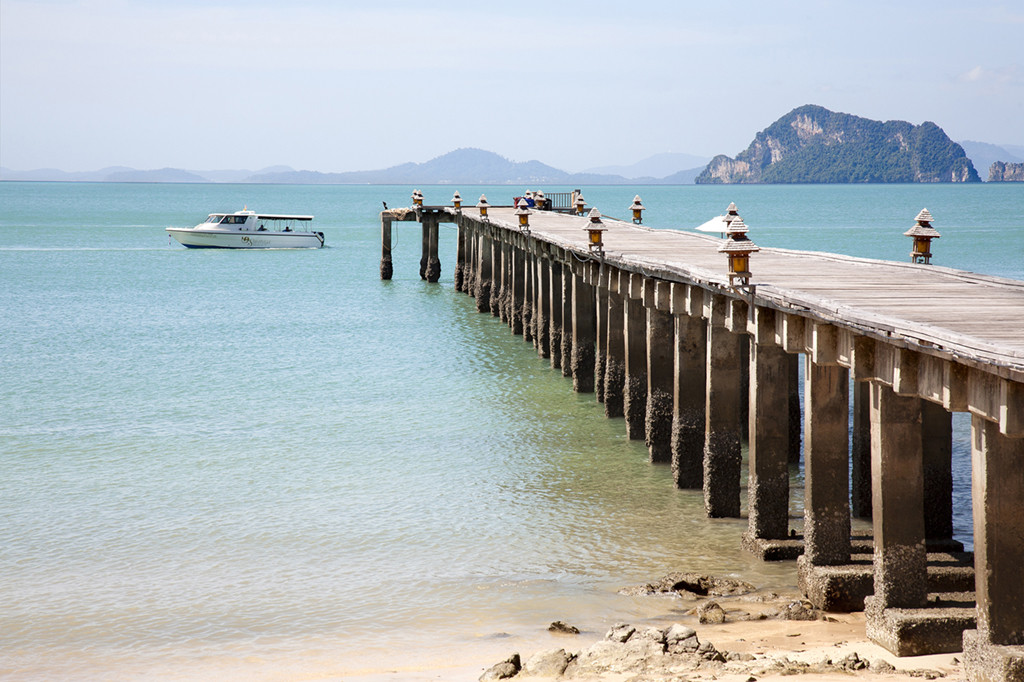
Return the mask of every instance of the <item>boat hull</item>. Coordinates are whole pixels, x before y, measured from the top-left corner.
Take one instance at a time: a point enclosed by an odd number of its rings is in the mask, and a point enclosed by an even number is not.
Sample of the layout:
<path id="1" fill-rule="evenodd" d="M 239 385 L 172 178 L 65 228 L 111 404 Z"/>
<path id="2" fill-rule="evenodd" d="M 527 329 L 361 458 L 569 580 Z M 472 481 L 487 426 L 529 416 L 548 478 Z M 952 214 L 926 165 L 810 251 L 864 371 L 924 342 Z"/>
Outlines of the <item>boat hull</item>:
<path id="1" fill-rule="evenodd" d="M 177 241 L 188 248 L 264 249 L 322 248 L 324 242 L 322 233 L 314 232 L 245 232 L 214 230 L 200 230 L 193 228 L 166 228 L 167 232 Z"/>

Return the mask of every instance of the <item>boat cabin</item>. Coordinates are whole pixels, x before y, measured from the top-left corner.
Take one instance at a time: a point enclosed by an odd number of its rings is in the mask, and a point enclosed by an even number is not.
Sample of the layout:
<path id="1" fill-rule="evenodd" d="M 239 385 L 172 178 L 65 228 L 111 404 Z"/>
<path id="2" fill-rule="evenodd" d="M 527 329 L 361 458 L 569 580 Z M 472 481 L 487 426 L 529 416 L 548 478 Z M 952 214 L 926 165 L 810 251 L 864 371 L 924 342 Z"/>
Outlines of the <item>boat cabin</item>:
<path id="1" fill-rule="evenodd" d="M 290 232 L 295 231 L 308 232 L 313 216 L 303 215 L 258 214 L 253 211 L 245 210 L 232 213 L 216 213 L 210 214 L 205 222 L 196 227 L 210 229 L 222 229 L 232 231 L 255 231 Z"/>

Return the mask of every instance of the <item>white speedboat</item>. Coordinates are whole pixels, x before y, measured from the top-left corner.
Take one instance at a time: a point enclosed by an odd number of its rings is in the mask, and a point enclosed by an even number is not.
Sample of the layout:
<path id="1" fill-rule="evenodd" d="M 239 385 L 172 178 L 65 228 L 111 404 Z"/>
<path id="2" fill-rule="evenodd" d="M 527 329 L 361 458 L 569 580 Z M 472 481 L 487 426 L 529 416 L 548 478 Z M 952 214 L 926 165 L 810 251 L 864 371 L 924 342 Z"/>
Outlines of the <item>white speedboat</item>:
<path id="1" fill-rule="evenodd" d="M 250 249 L 321 248 L 324 243 L 324 233 L 311 230 L 312 215 L 293 215 L 259 214 L 247 209 L 233 213 L 214 213 L 209 215 L 206 221 L 190 228 L 167 227 L 166 231 L 179 242 L 188 248 L 231 248 Z"/>

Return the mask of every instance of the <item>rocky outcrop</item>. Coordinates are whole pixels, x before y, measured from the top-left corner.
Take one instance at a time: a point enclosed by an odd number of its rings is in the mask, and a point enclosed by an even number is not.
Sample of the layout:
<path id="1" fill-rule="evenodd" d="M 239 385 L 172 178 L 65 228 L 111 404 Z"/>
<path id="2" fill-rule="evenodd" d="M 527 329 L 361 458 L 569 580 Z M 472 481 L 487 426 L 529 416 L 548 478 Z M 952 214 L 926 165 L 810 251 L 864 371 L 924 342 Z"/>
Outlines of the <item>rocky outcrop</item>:
<path id="1" fill-rule="evenodd" d="M 747 582 L 730 578 L 683 572 L 672 572 L 657 581 L 636 586 L 624 588 L 619 593 L 629 596 L 641 596 L 659 594 L 674 594 L 694 598 L 699 598 L 711 596 L 731 596 L 747 594 L 755 591 L 757 587 Z"/>
<path id="2" fill-rule="evenodd" d="M 998 161 L 990 165 L 988 182 L 1024 182 L 1024 163 L 1009 163 Z"/>
<path id="3" fill-rule="evenodd" d="M 876 121 L 830 110 L 814 105 L 806 105 L 793 110 L 756 135 L 751 145 L 734 159 L 724 155 L 716 156 L 696 179 L 696 184 L 763 183 L 866 183 L 979 182 L 980 178 L 961 146 L 953 141 L 935 123 L 927 122 L 916 126 L 904 121 Z"/>
<path id="4" fill-rule="evenodd" d="M 941 672 L 927 669 L 900 671 L 882 658 L 871 663 L 854 652 L 837 659 L 827 657 L 816 663 L 792 661 L 785 657 L 773 657 L 744 653 L 720 651 L 709 641 L 701 641 L 694 629 L 678 623 L 666 628 L 639 628 L 626 624 L 614 625 L 603 639 L 576 653 L 569 653 L 562 649 L 552 649 L 536 653 L 521 667 L 518 653 L 488 669 L 479 679 L 483 682 L 496 680 L 540 678 L 566 680 L 636 679 L 641 680 L 668 679 L 688 679 L 690 674 L 699 679 L 715 679 L 724 675 L 750 679 L 767 676 L 789 676 L 805 674 L 820 676 L 845 676 L 857 673 L 872 673 L 889 676 L 901 673 L 906 676 L 933 679 L 944 676 Z"/>

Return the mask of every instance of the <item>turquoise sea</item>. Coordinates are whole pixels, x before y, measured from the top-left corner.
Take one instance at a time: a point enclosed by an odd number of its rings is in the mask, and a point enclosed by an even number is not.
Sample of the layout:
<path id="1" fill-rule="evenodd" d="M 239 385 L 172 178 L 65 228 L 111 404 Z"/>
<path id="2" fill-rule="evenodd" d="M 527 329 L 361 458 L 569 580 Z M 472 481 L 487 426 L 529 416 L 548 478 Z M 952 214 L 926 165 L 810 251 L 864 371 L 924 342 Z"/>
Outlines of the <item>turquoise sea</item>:
<path id="1" fill-rule="evenodd" d="M 671 601 L 620 596 L 615 591 L 680 569 L 734 575 L 773 589 L 795 586 L 795 565 L 760 563 L 738 547 L 745 520 L 706 520 L 699 492 L 674 490 L 668 468 L 648 465 L 644 445 L 626 440 L 622 420 L 607 420 L 592 396 L 580 395 L 527 344 L 452 288 L 455 228 L 441 226 L 441 283 L 419 280 L 419 226 L 397 223 L 394 281 L 379 281 L 379 209 L 409 205 L 412 186 L 307 186 L 15 183 L 0 183 L 0 675 L 13 680 L 255 679 L 343 679 L 360 674 L 470 665 L 465 680 L 512 652 L 548 648 L 546 626 L 559 619 L 598 633 L 617 621 L 641 622 L 677 608 Z M 624 217 L 635 193 L 643 197 L 647 226 L 689 229 L 737 204 L 756 244 L 897 260 L 909 258 L 907 231 L 921 207 L 929 209 L 942 236 L 933 246 L 936 264 L 1024 280 L 1024 185 L 905 186 L 582 187 L 586 200 L 606 215 Z M 169 242 L 163 227 L 194 225 L 208 213 L 245 207 L 270 213 L 313 213 L 329 248 L 312 251 L 193 251 Z M 956 420 L 957 536 L 970 544 L 968 444 L 964 421 Z M 428 203 L 448 203 L 455 188 L 471 203 L 484 191 L 492 204 L 508 203 L 526 187 L 421 187 Z"/>

